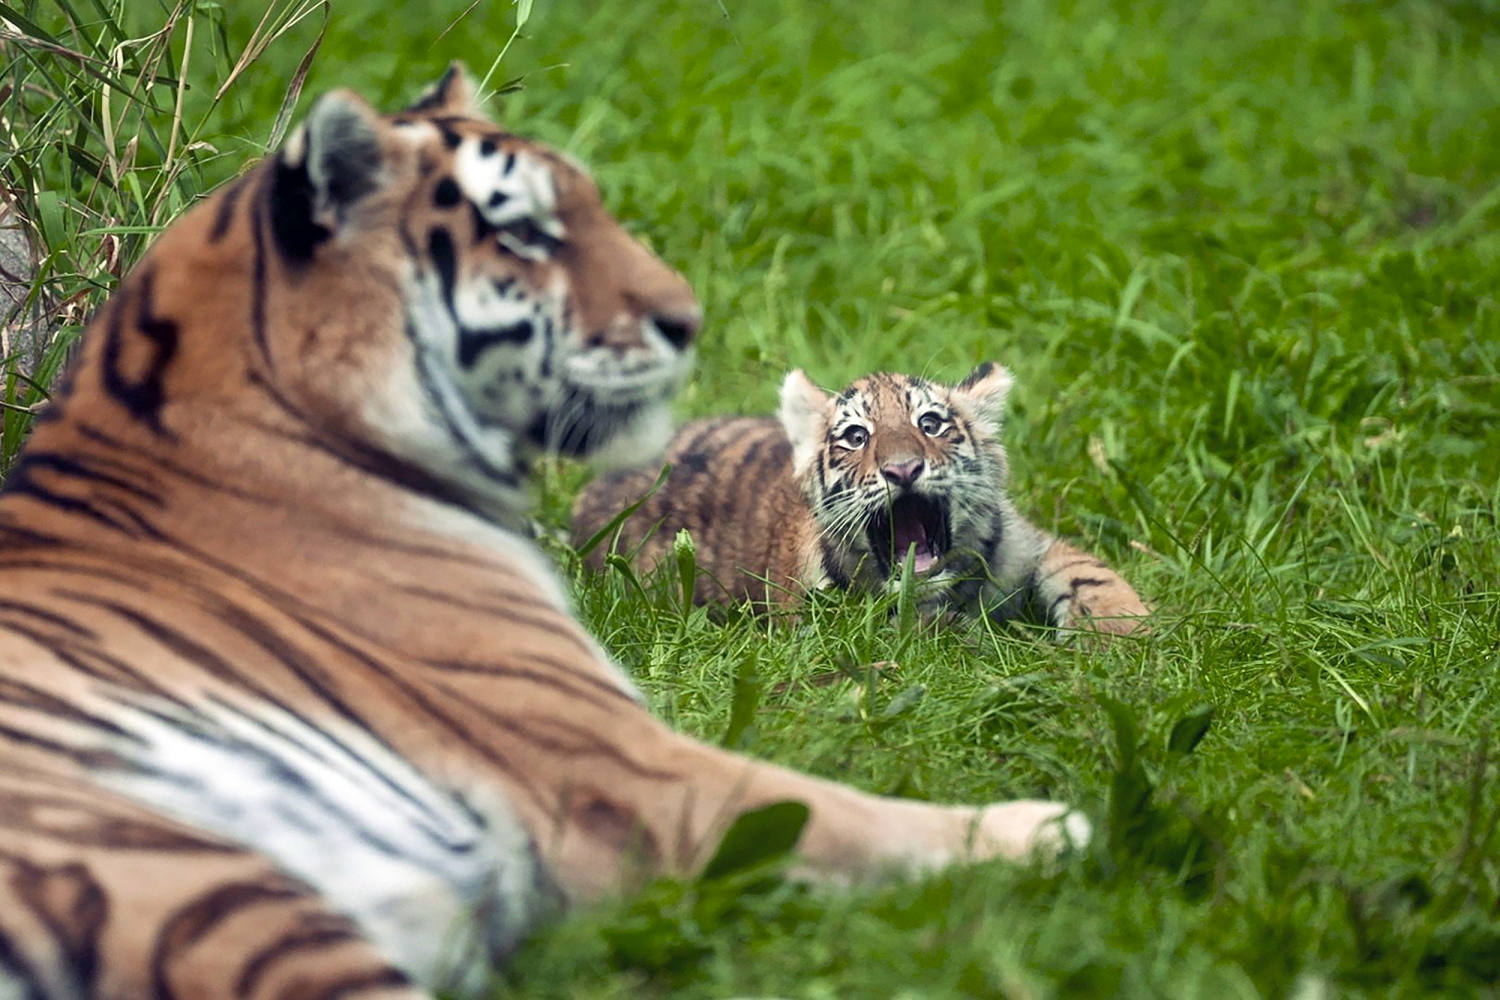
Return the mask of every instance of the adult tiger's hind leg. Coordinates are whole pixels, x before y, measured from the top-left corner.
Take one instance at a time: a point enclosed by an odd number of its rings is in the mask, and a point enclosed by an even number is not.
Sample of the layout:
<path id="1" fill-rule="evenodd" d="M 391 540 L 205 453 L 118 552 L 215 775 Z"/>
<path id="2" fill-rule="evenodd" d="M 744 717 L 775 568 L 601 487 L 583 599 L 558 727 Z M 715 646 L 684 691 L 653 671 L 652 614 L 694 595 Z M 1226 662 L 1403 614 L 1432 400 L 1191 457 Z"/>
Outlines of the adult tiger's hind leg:
<path id="1" fill-rule="evenodd" d="M 1044 552 L 1035 573 L 1033 603 L 1044 613 L 1046 622 L 1057 627 L 1120 635 L 1146 631 L 1149 610 L 1132 587 L 1120 574 L 1098 558 L 1062 540 L 1053 540 Z"/>
<path id="2" fill-rule="evenodd" d="M 82 785 L 0 774 L 0 1000 L 83 1000 L 86 996 L 130 1000 L 296 1000 L 338 996 L 350 1000 L 420 1000 L 427 995 L 375 948 L 348 919 L 332 910 L 305 885 L 281 873 L 261 856 L 195 832 Z"/>

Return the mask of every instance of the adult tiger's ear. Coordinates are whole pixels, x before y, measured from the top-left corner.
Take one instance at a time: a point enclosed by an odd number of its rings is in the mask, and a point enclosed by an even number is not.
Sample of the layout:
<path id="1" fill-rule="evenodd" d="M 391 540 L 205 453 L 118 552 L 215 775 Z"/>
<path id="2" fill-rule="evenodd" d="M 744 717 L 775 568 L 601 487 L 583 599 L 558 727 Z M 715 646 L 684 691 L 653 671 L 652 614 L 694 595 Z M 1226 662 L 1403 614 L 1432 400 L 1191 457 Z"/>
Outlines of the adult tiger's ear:
<path id="1" fill-rule="evenodd" d="M 362 99 L 350 91 L 338 90 L 322 95 L 314 104 L 304 122 L 291 134 L 276 160 L 272 204 L 272 228 L 279 247 L 290 259 L 304 260 L 343 223 L 349 208 L 377 189 L 383 165 L 380 116 Z"/>
<path id="2" fill-rule="evenodd" d="M 809 379 L 799 368 L 789 373 L 783 382 L 780 393 L 780 421 L 792 445 L 794 470 L 799 476 L 809 467 L 821 447 L 828 430 L 828 418 L 832 397 Z"/>
<path id="3" fill-rule="evenodd" d="M 479 116 L 480 112 L 475 102 L 473 86 L 465 67 L 461 62 L 453 62 L 439 81 L 427 89 L 406 111 L 472 117 Z"/>
<path id="4" fill-rule="evenodd" d="M 953 394 L 977 423 L 991 435 L 998 435 L 1003 423 L 1006 402 L 1013 383 L 1012 375 L 1000 364 L 985 362 L 976 367 L 968 376 L 954 387 Z"/>

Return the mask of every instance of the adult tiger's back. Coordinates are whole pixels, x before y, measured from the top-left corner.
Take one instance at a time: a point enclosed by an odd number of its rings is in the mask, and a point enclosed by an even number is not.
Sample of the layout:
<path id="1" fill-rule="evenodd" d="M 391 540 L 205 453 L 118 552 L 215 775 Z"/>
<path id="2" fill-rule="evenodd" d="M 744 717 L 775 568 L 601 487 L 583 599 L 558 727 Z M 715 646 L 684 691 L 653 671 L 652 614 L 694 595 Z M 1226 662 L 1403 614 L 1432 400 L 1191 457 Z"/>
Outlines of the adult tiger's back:
<path id="1" fill-rule="evenodd" d="M 81 356 L 0 493 L 0 998 L 408 997 L 481 988 L 486 966 L 548 908 L 621 888 L 633 872 L 693 872 L 737 811 L 789 798 L 811 806 L 799 862 L 809 874 L 845 877 L 896 866 L 926 867 L 973 853 L 1019 855 L 1057 839 L 1061 806 L 1021 801 L 977 811 L 884 800 L 707 747 L 665 729 L 579 624 L 535 547 L 513 530 L 527 458 L 540 448 L 630 460 L 662 446 L 667 402 L 684 369 L 699 310 L 684 280 L 625 233 L 572 162 L 477 117 L 458 71 L 414 108 L 385 118 L 346 92 L 323 97 L 285 147 L 165 232 L 92 324 Z"/>

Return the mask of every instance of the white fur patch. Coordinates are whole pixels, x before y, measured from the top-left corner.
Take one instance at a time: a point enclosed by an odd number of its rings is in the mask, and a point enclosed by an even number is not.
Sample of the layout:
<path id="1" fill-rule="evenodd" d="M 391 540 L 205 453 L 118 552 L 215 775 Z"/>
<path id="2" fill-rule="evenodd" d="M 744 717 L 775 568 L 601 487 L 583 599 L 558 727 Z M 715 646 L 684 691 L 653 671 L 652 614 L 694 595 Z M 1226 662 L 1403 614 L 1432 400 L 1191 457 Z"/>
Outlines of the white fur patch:
<path id="1" fill-rule="evenodd" d="M 589 463 L 599 470 L 631 468 L 648 464 L 661 456 L 674 430 L 674 424 L 667 406 L 660 406 L 648 410 L 634 420 L 627 433 L 614 436 L 600 449 L 589 457 Z"/>
<path id="2" fill-rule="evenodd" d="M 415 352 L 419 386 L 414 386 L 404 372 L 397 374 L 385 399 L 371 399 L 369 418 L 382 435 L 394 436 L 412 446 L 401 450 L 429 464 L 437 460 L 453 478 L 484 494 L 500 488 L 507 499 L 519 500 L 519 495 L 502 484 L 487 484 L 488 473 L 510 474 L 515 468 L 511 428 L 480 425 L 474 413 L 474 400 L 457 384 L 455 367 L 459 332 L 443 296 L 436 274 L 408 277 L 403 291 L 410 327 L 416 335 Z"/>
<path id="3" fill-rule="evenodd" d="M 523 151 L 508 151 L 474 138 L 465 138 L 454 155 L 454 174 L 461 191 L 475 206 L 488 223 L 498 229 L 523 220 L 531 220 L 540 230 L 560 240 L 567 235 L 556 215 L 557 199 L 555 182 L 551 169 L 542 159 Z"/>
<path id="4" fill-rule="evenodd" d="M 0 970 L 0 1000 L 27 1000 L 32 996 L 30 985 L 7 974 L 4 970 Z M 64 997 L 70 994 L 63 994 Z"/>
<path id="5" fill-rule="evenodd" d="M 792 445 L 794 474 L 799 477 L 806 473 L 823 445 L 822 438 L 827 429 L 828 411 L 831 398 L 826 392 L 818 387 L 799 369 L 789 373 L 784 380 L 780 392 L 779 420 Z"/>
<path id="6" fill-rule="evenodd" d="M 137 769 L 99 772 L 98 781 L 114 791 L 265 854 L 287 872 L 309 883 L 334 907 L 350 916 L 388 957 L 428 988 L 476 994 L 486 983 L 487 956 L 511 949 L 541 902 L 541 876 L 529 836 L 507 804 L 492 795 L 468 799 L 440 787 L 363 730 L 333 718 L 305 719 L 263 702 L 196 701 L 192 711 L 132 696 L 111 698 L 110 718 L 136 738 L 114 748 Z"/>

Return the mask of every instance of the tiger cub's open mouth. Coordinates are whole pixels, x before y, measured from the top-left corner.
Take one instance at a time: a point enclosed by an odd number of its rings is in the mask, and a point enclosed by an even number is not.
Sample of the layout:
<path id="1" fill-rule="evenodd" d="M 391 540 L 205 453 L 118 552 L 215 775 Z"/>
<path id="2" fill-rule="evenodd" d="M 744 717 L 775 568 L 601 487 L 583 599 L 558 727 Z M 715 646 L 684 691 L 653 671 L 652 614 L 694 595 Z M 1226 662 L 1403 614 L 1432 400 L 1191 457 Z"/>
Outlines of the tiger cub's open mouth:
<path id="1" fill-rule="evenodd" d="M 913 552 L 913 567 L 916 572 L 923 573 L 933 568 L 951 546 L 951 533 L 947 503 L 941 500 L 912 493 L 905 493 L 895 498 L 888 507 L 876 511 L 867 528 L 870 544 L 884 575 L 890 577 L 894 567 L 903 564 L 909 550 Z"/>

